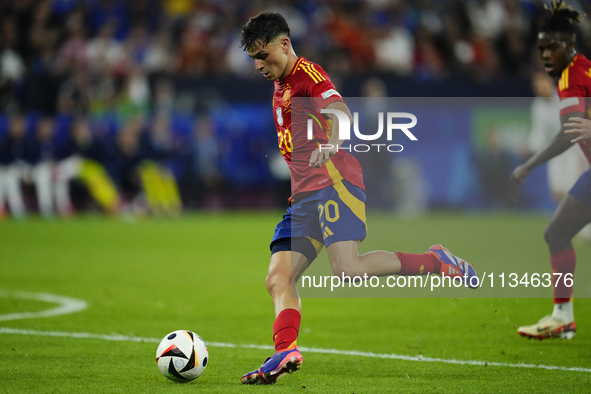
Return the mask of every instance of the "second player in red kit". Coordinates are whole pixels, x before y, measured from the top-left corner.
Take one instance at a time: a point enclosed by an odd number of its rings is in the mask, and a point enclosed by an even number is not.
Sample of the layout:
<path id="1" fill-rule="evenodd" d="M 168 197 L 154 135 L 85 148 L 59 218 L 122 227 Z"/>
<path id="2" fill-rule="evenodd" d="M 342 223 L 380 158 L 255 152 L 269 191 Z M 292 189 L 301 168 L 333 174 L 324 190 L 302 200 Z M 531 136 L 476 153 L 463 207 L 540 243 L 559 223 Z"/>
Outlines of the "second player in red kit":
<path id="1" fill-rule="evenodd" d="M 572 243 L 572 239 L 587 223 L 591 222 L 591 173 L 586 170 L 560 203 L 543 235 L 549 248 L 553 277 L 554 301 L 553 312 L 532 325 L 518 327 L 518 333 L 524 337 L 541 339 L 552 338 L 573 338 L 576 332 L 572 299 L 576 258 Z M 558 94 L 560 98 L 560 115 L 562 124 L 566 123 L 570 117 L 587 118 L 591 107 L 591 62 L 574 49 L 575 33 L 574 22 L 582 21 L 582 15 L 569 7 L 562 1 L 552 2 L 552 8 L 548 10 L 547 18 L 538 35 L 538 47 L 540 58 L 546 71 L 550 76 L 558 78 Z M 515 169 L 512 175 L 513 180 L 522 183 L 533 169 L 570 148 L 572 136 L 565 134 L 564 126 L 557 133 L 553 140 L 543 149 L 535 154 L 524 163 Z M 591 143 L 582 140 L 579 144 L 591 164 Z"/>

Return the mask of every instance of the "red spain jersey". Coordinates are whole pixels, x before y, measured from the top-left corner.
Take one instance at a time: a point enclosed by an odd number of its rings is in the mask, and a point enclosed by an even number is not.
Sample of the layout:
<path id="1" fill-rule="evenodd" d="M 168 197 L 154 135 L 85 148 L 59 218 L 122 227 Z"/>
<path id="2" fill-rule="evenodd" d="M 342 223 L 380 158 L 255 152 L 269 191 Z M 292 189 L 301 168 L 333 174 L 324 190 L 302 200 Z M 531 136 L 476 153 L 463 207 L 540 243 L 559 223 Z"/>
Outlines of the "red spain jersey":
<path id="1" fill-rule="evenodd" d="M 288 76 L 281 80 L 276 80 L 273 101 L 274 119 L 278 137 L 278 144 L 282 155 L 290 169 L 292 189 L 292 199 L 296 199 L 304 193 L 328 187 L 344 179 L 354 185 L 364 189 L 361 165 L 352 155 L 343 150 L 339 150 L 326 164 L 319 168 L 309 167 L 309 162 L 312 152 L 322 144 L 326 144 L 330 136 L 314 122 L 313 140 L 307 140 L 307 117 L 301 116 L 307 113 L 314 114 L 319 114 L 321 109 L 336 101 L 343 101 L 341 96 L 336 90 L 327 73 L 318 65 L 310 62 L 303 57 L 299 57 L 294 67 Z M 312 97 L 319 98 L 314 100 L 298 99 Z"/>
<path id="2" fill-rule="evenodd" d="M 574 113 L 583 113 L 587 118 L 591 118 L 591 61 L 582 55 L 578 53 L 569 65 L 562 72 L 558 85 L 558 92 L 560 99 L 560 117 Z M 579 145 L 583 151 L 590 164 L 591 162 L 591 141 L 580 141 Z"/>

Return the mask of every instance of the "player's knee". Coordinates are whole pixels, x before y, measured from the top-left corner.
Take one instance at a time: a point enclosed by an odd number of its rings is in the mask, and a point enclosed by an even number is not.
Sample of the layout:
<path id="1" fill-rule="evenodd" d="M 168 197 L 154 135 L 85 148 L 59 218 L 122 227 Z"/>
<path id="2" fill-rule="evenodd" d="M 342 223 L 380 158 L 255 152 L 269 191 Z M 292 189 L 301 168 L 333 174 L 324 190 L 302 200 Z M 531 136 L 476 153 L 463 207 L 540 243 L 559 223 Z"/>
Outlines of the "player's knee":
<path id="1" fill-rule="evenodd" d="M 571 241 L 567 237 L 563 235 L 561 231 L 551 224 L 545 228 L 544 233 L 544 238 L 550 249 L 560 248 L 564 243 Z"/>
<path id="2" fill-rule="evenodd" d="M 279 291 L 285 290 L 290 288 L 291 280 L 291 273 L 287 270 L 278 268 L 276 269 L 270 269 L 265 281 L 266 283 L 266 287 L 270 294 L 272 295 Z"/>

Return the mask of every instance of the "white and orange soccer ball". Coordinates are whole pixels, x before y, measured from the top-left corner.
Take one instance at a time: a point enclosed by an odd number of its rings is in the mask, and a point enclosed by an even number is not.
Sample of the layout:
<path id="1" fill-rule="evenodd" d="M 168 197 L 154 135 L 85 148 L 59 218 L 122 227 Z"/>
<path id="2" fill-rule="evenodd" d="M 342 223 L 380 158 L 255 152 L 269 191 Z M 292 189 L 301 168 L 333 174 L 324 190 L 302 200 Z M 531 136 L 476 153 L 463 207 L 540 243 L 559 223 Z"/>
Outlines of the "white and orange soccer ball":
<path id="1" fill-rule="evenodd" d="M 166 335 L 160 343 L 156 352 L 156 358 L 158 367 L 161 373 L 167 378 L 176 382 L 189 382 L 199 377 L 205 369 L 208 363 L 208 351 L 205 343 L 200 336 L 191 331 L 185 330 L 177 330 Z"/>

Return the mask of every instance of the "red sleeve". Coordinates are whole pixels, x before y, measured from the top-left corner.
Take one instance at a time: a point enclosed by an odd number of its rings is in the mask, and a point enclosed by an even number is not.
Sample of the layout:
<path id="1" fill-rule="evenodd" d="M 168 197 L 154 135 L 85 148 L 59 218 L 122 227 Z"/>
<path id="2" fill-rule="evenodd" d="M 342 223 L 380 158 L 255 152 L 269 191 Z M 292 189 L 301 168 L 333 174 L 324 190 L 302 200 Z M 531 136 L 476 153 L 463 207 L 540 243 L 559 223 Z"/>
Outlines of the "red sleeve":
<path id="1" fill-rule="evenodd" d="M 579 68 L 571 68 L 565 83 L 562 77 L 559 85 L 560 107 L 560 117 L 573 113 L 586 113 L 586 104 L 585 97 L 589 96 L 588 91 L 591 86 L 591 80 L 586 75 L 582 74 L 582 70 Z"/>
<path id="2" fill-rule="evenodd" d="M 319 66 L 314 64 L 310 64 L 311 69 L 316 77 L 316 80 L 310 79 L 310 83 L 308 90 L 309 97 L 318 97 L 323 99 L 321 100 L 312 100 L 313 109 L 318 112 L 327 106 L 331 103 L 339 101 L 343 101 L 341 94 L 336 89 L 327 73 Z"/>
<path id="3" fill-rule="evenodd" d="M 560 97 L 560 117 L 574 113 L 586 113 L 585 108 L 586 106 L 584 97 L 576 96 L 569 97 Z"/>

